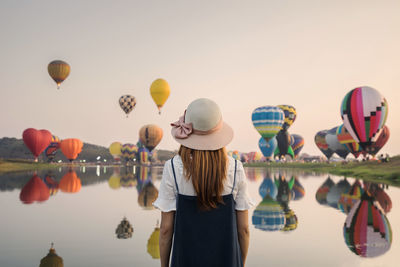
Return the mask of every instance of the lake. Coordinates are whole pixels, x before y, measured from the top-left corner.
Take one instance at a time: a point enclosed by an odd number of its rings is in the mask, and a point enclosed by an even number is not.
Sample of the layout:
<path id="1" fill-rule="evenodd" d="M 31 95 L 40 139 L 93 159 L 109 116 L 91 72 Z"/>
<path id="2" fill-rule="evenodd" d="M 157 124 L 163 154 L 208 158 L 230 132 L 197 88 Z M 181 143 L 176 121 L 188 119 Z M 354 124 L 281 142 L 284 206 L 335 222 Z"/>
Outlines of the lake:
<path id="1" fill-rule="evenodd" d="M 157 195 L 163 167 L 139 167 L 121 168 L 96 166 L 92 167 L 60 168 L 46 171 L 0 175 L 0 208 L 1 212 L 0 245 L 0 266 L 10 267 L 39 266 L 41 259 L 47 255 L 52 243 L 58 255 L 63 258 L 64 266 L 147 266 L 159 266 L 158 241 L 158 225 L 161 213 L 150 205 Z M 250 229 L 250 246 L 246 266 L 396 266 L 400 249 L 397 239 L 400 228 L 400 191 L 397 187 L 367 183 L 357 179 L 283 169 L 246 168 L 250 193 L 256 205 L 249 211 Z M 121 223 L 125 217 L 127 221 Z"/>

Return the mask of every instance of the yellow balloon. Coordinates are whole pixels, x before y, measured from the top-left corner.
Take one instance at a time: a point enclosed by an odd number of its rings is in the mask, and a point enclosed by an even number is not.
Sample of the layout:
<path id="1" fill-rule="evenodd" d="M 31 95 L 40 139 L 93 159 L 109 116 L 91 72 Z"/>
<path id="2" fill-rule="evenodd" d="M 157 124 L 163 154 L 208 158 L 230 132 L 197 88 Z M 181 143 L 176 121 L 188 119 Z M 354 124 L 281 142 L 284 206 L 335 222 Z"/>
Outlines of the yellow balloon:
<path id="1" fill-rule="evenodd" d="M 113 159 L 120 158 L 118 157 L 122 154 L 121 152 L 122 144 L 119 142 L 114 142 L 110 145 L 109 150 L 110 154 L 115 158 Z"/>
<path id="2" fill-rule="evenodd" d="M 57 88 L 59 89 L 61 83 L 69 76 L 70 70 L 71 69 L 69 64 L 61 60 L 54 60 L 48 64 L 48 72 L 51 77 L 57 84 Z"/>
<path id="3" fill-rule="evenodd" d="M 159 110 L 159 114 L 161 114 L 161 109 L 163 105 L 164 105 L 170 94 L 170 87 L 167 81 L 163 79 L 157 79 L 151 84 L 150 89 L 150 93 Z"/>
<path id="4" fill-rule="evenodd" d="M 150 237 L 147 244 L 147 251 L 151 256 L 154 259 L 159 259 L 160 257 L 159 243 L 160 229 L 157 225 Z"/>

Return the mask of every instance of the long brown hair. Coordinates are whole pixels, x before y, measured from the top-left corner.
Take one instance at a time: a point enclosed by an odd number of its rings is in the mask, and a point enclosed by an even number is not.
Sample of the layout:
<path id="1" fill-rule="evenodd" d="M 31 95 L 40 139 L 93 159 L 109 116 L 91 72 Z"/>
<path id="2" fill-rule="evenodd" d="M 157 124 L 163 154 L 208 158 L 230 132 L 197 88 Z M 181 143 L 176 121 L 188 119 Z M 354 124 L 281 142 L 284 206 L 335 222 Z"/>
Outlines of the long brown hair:
<path id="1" fill-rule="evenodd" d="M 227 175 L 227 160 L 228 160 L 225 148 L 222 148 L 214 151 L 208 150 L 195 150 L 181 145 L 178 153 L 182 160 L 184 168 L 184 175 L 188 180 L 191 179 L 197 195 L 198 206 L 200 210 L 208 210 L 216 208 L 219 203 L 223 203 L 222 193 L 224 186 L 224 181 Z"/>

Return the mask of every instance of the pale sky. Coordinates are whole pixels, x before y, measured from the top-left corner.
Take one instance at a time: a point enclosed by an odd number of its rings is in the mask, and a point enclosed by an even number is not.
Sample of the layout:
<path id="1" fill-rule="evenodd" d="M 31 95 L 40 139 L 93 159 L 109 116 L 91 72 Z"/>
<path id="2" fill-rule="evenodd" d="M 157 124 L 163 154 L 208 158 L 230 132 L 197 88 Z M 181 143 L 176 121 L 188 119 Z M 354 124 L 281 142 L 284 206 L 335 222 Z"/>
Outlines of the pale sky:
<path id="1" fill-rule="evenodd" d="M 386 125 L 390 128 L 391 136 L 382 153 L 399 154 L 400 144 L 400 89 L 400 1 L 305 1 L 264 0 L 258 1 L 173 1 L 169 0 L 123 1 L 59 1 L 49 0 L 45 1 L 1 0 L 0 5 L 0 136 L 21 138 L 24 128 L 47 129 L 62 139 L 74 137 L 90 143 L 107 146 L 114 141 L 137 143 L 140 126 L 152 123 L 159 125 L 165 132 L 158 149 L 177 149 L 178 145 L 171 137 L 169 124 L 177 120 L 191 101 L 200 97 L 211 98 L 220 105 L 224 119 L 235 130 L 235 136 L 228 148 L 245 152 L 258 150 L 259 135 L 252 125 L 251 113 L 257 106 L 288 104 L 297 108 L 297 120 L 288 130 L 305 138 L 305 146 L 302 152 L 321 154 L 314 143 L 315 132 L 341 125 L 340 104 L 346 93 L 357 86 L 368 85 L 380 91 L 389 102 L 389 115 Z M 171 94 L 159 116 L 148 87 L 155 78 L 165 78 L 171 86 Z M 71 64 L 71 73 L 59 91 L 47 72 L 47 64 L 57 58 Z M 118 98 L 125 93 L 136 97 L 138 103 L 128 119 L 118 105 Z"/>

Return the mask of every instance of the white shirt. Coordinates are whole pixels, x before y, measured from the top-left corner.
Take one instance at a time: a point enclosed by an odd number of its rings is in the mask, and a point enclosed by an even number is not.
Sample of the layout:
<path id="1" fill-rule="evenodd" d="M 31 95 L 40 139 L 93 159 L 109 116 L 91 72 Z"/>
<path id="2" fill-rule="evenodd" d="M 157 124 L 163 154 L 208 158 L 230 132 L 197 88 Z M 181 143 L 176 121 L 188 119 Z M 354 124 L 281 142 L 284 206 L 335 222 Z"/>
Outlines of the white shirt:
<path id="1" fill-rule="evenodd" d="M 234 179 L 235 160 L 231 157 L 228 156 L 229 164 L 227 172 L 227 176 L 224 183 L 224 189 L 221 195 L 228 195 L 232 193 L 235 201 L 235 210 L 249 210 L 254 204 L 249 195 L 247 189 L 247 185 L 246 178 L 243 166 L 241 162 L 237 160 L 236 179 L 236 183 L 233 191 L 232 190 Z M 152 205 L 164 212 L 167 212 L 176 210 L 176 199 L 178 192 L 175 183 L 172 169 L 171 160 L 168 160 L 164 166 L 159 192 L 157 200 Z M 178 155 L 174 157 L 174 167 L 179 190 L 179 194 L 193 196 L 197 196 L 191 180 L 186 179 L 183 175 L 183 164 L 180 156 Z"/>

